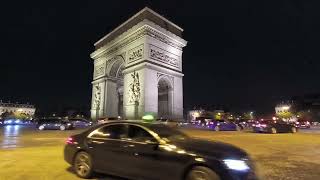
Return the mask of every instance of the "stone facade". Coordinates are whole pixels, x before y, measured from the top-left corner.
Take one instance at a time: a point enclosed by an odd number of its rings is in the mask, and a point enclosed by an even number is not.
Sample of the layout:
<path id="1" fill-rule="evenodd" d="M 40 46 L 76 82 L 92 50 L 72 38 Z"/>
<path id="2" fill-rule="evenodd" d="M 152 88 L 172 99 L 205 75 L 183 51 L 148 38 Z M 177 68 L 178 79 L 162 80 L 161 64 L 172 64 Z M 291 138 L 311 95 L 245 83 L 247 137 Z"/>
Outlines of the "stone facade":
<path id="1" fill-rule="evenodd" d="M 27 104 L 22 104 L 10 103 L 6 103 L 0 102 L 0 115 L 6 112 L 11 113 L 23 113 L 29 116 L 34 116 L 36 109 L 33 105 Z"/>
<path id="2" fill-rule="evenodd" d="M 121 116 L 128 119 L 139 119 L 147 113 L 151 113 L 159 117 L 159 110 L 163 111 L 161 116 L 180 119 L 183 117 L 183 85 L 182 62 L 182 49 L 187 43 L 183 38 L 175 34 L 181 34 L 183 30 L 158 14 L 146 7 L 95 44 L 96 50 L 90 55 L 94 62 L 94 67 L 91 114 L 92 119 L 100 118 Z M 166 24 L 167 29 L 163 26 L 157 24 Z M 120 34 L 116 36 L 113 34 Z"/>

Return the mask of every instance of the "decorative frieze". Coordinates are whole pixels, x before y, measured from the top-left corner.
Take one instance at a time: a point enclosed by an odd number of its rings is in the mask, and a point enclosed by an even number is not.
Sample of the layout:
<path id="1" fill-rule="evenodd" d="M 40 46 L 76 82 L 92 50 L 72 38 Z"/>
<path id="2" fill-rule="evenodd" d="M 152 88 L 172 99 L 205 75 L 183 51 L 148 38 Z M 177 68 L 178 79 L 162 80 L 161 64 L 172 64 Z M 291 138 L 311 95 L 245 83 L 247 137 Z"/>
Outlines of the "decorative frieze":
<path id="1" fill-rule="evenodd" d="M 150 58 L 157 61 L 161 62 L 174 67 L 176 68 L 180 68 L 179 58 L 180 57 L 176 55 L 162 49 L 150 44 Z"/>
<path id="2" fill-rule="evenodd" d="M 138 46 L 130 50 L 129 50 L 128 54 L 129 54 L 128 60 L 128 64 L 138 60 L 142 58 L 143 58 L 143 54 L 144 50 L 143 49 L 144 45 L 142 44 Z"/>

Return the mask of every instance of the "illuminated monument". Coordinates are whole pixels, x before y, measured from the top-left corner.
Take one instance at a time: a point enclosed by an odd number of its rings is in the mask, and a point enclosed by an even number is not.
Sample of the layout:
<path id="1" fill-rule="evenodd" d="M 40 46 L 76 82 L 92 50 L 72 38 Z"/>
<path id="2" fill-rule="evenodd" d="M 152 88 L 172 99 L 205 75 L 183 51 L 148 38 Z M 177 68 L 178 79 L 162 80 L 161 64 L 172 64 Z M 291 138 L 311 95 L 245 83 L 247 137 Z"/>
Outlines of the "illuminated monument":
<path id="1" fill-rule="evenodd" d="M 155 12 L 148 8 L 144 8 L 132 17 L 95 43 L 95 51 L 90 55 L 94 62 L 94 72 L 92 84 L 92 95 L 91 116 L 93 119 L 105 117 L 116 117 L 120 116 L 129 119 L 138 119 L 147 114 L 153 114 L 157 117 L 181 119 L 183 116 L 183 85 L 182 62 L 182 49 L 186 46 L 187 42 L 182 37 L 183 29 L 179 27 Z"/>

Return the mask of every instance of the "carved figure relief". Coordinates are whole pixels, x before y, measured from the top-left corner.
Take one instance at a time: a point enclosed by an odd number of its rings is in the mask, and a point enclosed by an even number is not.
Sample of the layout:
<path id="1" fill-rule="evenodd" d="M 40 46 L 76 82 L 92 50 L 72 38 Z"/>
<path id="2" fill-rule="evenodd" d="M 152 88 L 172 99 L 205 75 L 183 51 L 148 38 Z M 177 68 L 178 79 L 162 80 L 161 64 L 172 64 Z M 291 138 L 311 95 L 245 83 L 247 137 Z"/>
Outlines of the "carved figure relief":
<path id="1" fill-rule="evenodd" d="M 143 56 L 143 44 L 140 45 L 130 50 L 129 51 L 129 58 L 128 63 L 131 63 L 142 58 Z"/>
<path id="2" fill-rule="evenodd" d="M 134 71 L 131 75 L 131 76 L 133 80 L 130 84 L 129 87 L 129 103 L 135 103 L 139 102 L 140 96 L 140 88 L 139 75 L 138 73 Z"/>
<path id="3" fill-rule="evenodd" d="M 97 110 L 100 106 L 101 94 L 101 89 L 99 85 L 100 84 L 98 84 L 94 86 L 94 91 L 95 89 L 94 93 L 95 91 L 94 96 L 94 106 Z"/>

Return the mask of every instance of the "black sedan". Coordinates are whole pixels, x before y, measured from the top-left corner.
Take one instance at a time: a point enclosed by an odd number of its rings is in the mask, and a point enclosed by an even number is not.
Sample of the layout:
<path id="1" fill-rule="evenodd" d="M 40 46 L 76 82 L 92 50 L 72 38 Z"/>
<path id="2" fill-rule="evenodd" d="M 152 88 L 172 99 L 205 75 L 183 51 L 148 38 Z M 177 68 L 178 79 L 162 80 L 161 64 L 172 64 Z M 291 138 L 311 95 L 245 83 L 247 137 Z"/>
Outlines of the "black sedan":
<path id="1" fill-rule="evenodd" d="M 72 123 L 73 127 L 76 128 L 86 128 L 93 125 L 93 122 L 85 119 L 77 118 L 71 118 L 73 119 L 68 119 L 69 122 Z"/>
<path id="2" fill-rule="evenodd" d="M 255 132 L 262 132 L 275 134 L 278 133 L 295 133 L 297 132 L 297 128 L 293 125 L 289 123 L 287 123 L 281 120 L 263 120 L 259 121 L 255 124 L 252 125 L 254 133 Z"/>
<path id="3" fill-rule="evenodd" d="M 61 119 L 55 118 L 52 118 L 48 119 L 42 119 L 38 121 L 37 128 L 40 130 L 62 130 L 72 129 L 73 127 L 72 123 L 65 121 Z"/>
<path id="4" fill-rule="evenodd" d="M 245 179 L 256 179 L 252 163 L 248 155 L 242 150 L 238 148 L 227 144 L 190 138 L 181 132 L 172 128 L 162 124 L 146 123 L 134 121 L 118 121 L 103 124 L 93 127 L 83 133 L 68 137 L 64 151 L 64 157 L 65 161 L 72 165 L 76 174 L 82 178 L 90 178 L 94 172 L 98 172 L 133 179 L 184 180 L 182 179 L 193 180 L 199 179 L 208 180 L 226 179 L 230 180 L 234 179 L 238 180 Z"/>

